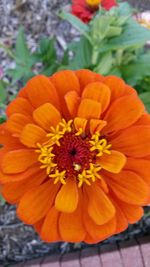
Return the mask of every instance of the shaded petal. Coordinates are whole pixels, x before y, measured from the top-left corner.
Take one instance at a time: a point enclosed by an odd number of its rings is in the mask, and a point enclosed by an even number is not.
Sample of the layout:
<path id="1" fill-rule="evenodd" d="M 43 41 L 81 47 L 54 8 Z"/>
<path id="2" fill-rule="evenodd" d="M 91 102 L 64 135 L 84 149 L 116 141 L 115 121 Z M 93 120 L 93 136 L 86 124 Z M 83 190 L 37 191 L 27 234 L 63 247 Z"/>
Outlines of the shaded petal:
<path id="1" fill-rule="evenodd" d="M 123 202 L 119 202 L 119 205 L 122 211 L 130 224 L 136 223 L 137 221 L 141 219 L 141 218 L 144 214 L 143 208 L 135 205 L 130 205 L 128 202 L 128 204 Z"/>
<path id="2" fill-rule="evenodd" d="M 110 198 L 115 207 L 116 213 L 115 212 L 116 222 L 116 229 L 115 234 L 117 234 L 127 229 L 128 225 L 128 222 L 124 214 L 118 204 L 118 203 L 115 202 L 113 198 Z"/>
<path id="3" fill-rule="evenodd" d="M 122 169 L 124 166 L 126 162 L 126 157 L 121 153 L 117 151 L 113 150 L 111 150 L 111 154 L 110 155 L 106 154 L 102 154 L 104 155 L 102 156 L 98 158 L 97 157 L 97 161 L 101 166 L 102 168 L 110 172 L 115 173 L 119 173 Z"/>
<path id="4" fill-rule="evenodd" d="M 26 124 L 31 123 L 32 123 L 32 119 L 29 117 L 19 113 L 15 113 L 13 114 L 8 118 L 6 128 L 7 126 L 7 128 L 10 132 L 15 133 L 15 136 L 19 136 L 21 132 L 25 126 Z"/>
<path id="5" fill-rule="evenodd" d="M 19 142 L 18 138 L 17 138 L 13 136 L 12 135 L 8 130 L 6 127 L 7 123 L 4 123 L 0 125 L 0 144 L 5 145 L 5 150 L 6 148 L 10 150 L 10 149 L 14 148 L 15 150 L 17 146 L 17 148 L 20 146 L 24 146 Z"/>
<path id="6" fill-rule="evenodd" d="M 86 188 L 86 192 L 88 196 L 89 201 L 88 204 L 88 211 L 89 215 L 94 222 L 98 225 L 102 225 L 104 224 L 113 218 L 115 214 L 115 209 L 113 205 L 107 196 L 99 186 L 98 187 L 95 183 L 91 185 L 93 186 L 84 187 Z"/>
<path id="7" fill-rule="evenodd" d="M 19 97 L 28 98 L 27 94 L 27 90 L 26 87 L 23 87 L 23 89 L 22 87 L 20 91 L 19 89 L 18 95 Z"/>
<path id="8" fill-rule="evenodd" d="M 115 233 L 116 227 L 116 219 L 115 217 L 111 219 L 111 220 L 106 223 L 102 225 L 98 225 L 90 218 L 86 212 L 84 212 L 84 222 L 85 228 L 87 232 L 93 239 L 98 241 L 99 242 L 107 238 Z"/>
<path id="9" fill-rule="evenodd" d="M 37 162 L 37 155 L 34 151 L 25 149 L 19 149 L 17 150 L 11 151 L 5 154 L 2 160 L 1 166 L 4 173 L 18 173 L 22 172 L 26 170 L 33 164 L 36 162 Z"/>
<path id="10" fill-rule="evenodd" d="M 43 142 L 46 138 L 46 132 L 40 127 L 34 124 L 27 124 L 24 128 L 20 136 L 20 141 L 25 145 L 29 147 L 37 147 L 37 143 L 40 142 L 38 143 L 43 143 Z"/>
<path id="11" fill-rule="evenodd" d="M 55 201 L 55 205 L 56 209 L 62 212 L 70 213 L 76 210 L 78 202 L 78 189 L 76 183 L 76 181 L 72 179 L 68 179 L 65 185 L 62 185 L 62 186 L 57 195 Z"/>
<path id="12" fill-rule="evenodd" d="M 68 70 L 62 70 L 64 71 L 59 71 L 52 76 L 51 79 L 51 80 L 55 86 L 59 94 L 59 96 L 64 97 L 64 94 L 65 96 L 67 92 L 71 91 L 75 91 L 79 93 L 80 91 L 80 85 L 78 79 L 75 74 L 74 71 Z"/>
<path id="13" fill-rule="evenodd" d="M 132 171 L 136 173 L 142 178 L 143 178 L 146 183 L 150 186 L 150 161 L 145 159 L 141 159 L 127 158 L 127 162 L 125 166 L 125 169 Z"/>
<path id="14" fill-rule="evenodd" d="M 1 172 L 0 173 L 0 182 L 3 184 L 12 182 L 16 182 L 20 181 L 25 180 L 28 178 L 32 178 L 33 176 L 37 175 L 38 172 L 41 172 L 40 165 L 40 164 L 35 163 L 35 164 L 31 166 L 32 167 L 23 172 L 16 174 L 17 173 L 13 174 L 5 174 Z"/>
<path id="15" fill-rule="evenodd" d="M 43 240 L 47 242 L 55 242 L 61 239 L 58 228 L 59 213 L 54 206 L 49 210 L 49 211 L 47 215 L 41 228 L 40 235 L 42 239 Z"/>
<path id="16" fill-rule="evenodd" d="M 101 110 L 101 104 L 96 101 L 88 99 L 83 99 L 80 103 L 77 114 L 77 116 L 82 118 L 89 119 L 98 119 L 100 118 Z"/>
<path id="17" fill-rule="evenodd" d="M 69 91 L 64 97 L 66 104 L 66 105 L 71 116 L 71 117 L 75 117 L 76 115 L 79 104 L 79 100 L 80 100 L 78 93 L 75 91 Z"/>
<path id="18" fill-rule="evenodd" d="M 104 77 L 102 75 L 95 73 L 94 72 L 87 69 L 83 69 L 75 71 L 76 76 L 78 77 L 81 88 L 81 92 L 84 88 L 84 87 L 90 83 L 98 81 L 103 81 Z"/>
<path id="19" fill-rule="evenodd" d="M 150 125 L 150 114 L 143 114 L 136 122 L 134 125 Z"/>
<path id="20" fill-rule="evenodd" d="M 48 102 L 59 108 L 59 102 L 58 95 L 56 89 L 50 80 L 50 79 L 43 75 L 38 75 L 29 80 L 26 86 L 26 90 L 28 95 L 28 97 L 33 106 L 36 108 L 45 103 L 49 103 Z"/>
<path id="21" fill-rule="evenodd" d="M 9 203 L 14 204 L 20 201 L 20 200 L 25 193 L 30 190 L 36 186 L 41 184 L 45 179 L 46 178 L 46 174 L 45 170 L 37 170 L 39 171 L 35 173 L 35 170 L 33 174 L 34 175 L 30 175 L 22 180 L 21 179 L 15 182 L 13 181 L 8 183 L 3 186 L 2 193 L 4 197 Z M 27 173 L 26 174 L 27 176 Z M 23 174 L 22 175 L 23 177 Z"/>
<path id="22" fill-rule="evenodd" d="M 74 71 L 69 70 L 65 70 L 63 71 L 59 71 L 53 75 L 50 79 L 56 88 L 59 96 L 61 105 L 61 109 L 62 113 L 65 118 L 65 119 L 69 120 L 70 119 L 70 115 L 65 101 L 64 97 L 68 92 L 73 91 L 77 92 L 78 94 L 80 91 L 80 85 L 78 79 L 75 74 Z"/>
<path id="23" fill-rule="evenodd" d="M 126 86 L 124 81 L 120 78 L 115 76 L 109 76 L 105 77 L 105 78 L 103 82 L 104 83 L 110 88 L 111 94 L 111 101 L 113 101 L 119 97 L 123 96 L 125 92 L 125 86 Z"/>
<path id="24" fill-rule="evenodd" d="M 127 129 L 126 129 L 119 135 L 114 139 L 110 141 L 115 150 L 118 150 L 128 156 L 138 158 L 146 156 L 150 154 L 150 126 L 134 126 Z"/>
<path id="25" fill-rule="evenodd" d="M 108 110 L 108 111 L 103 119 L 107 121 L 107 124 L 105 128 L 104 129 L 104 133 L 115 131 L 126 128 L 133 124 L 135 122 L 140 118 L 144 111 L 144 106 L 142 102 L 134 95 L 129 95 L 131 96 L 125 96 L 118 99 L 114 102 L 113 103 Z"/>
<path id="26" fill-rule="evenodd" d="M 45 216 L 52 206 L 55 199 L 55 197 L 60 186 L 59 184 L 55 185 L 51 182 L 48 181 L 41 185 L 37 186 L 33 188 L 29 191 L 25 193 L 21 199 L 17 209 L 17 213 L 18 217 L 26 223 L 29 224 L 33 224 L 38 221 Z"/>
<path id="27" fill-rule="evenodd" d="M 90 126 L 89 124 L 90 130 L 91 135 L 95 133 L 96 131 L 99 132 L 106 126 L 107 122 L 103 120 L 93 119 L 90 120 Z"/>
<path id="28" fill-rule="evenodd" d="M 83 241 L 86 233 L 83 223 L 82 218 L 82 212 L 80 207 L 78 206 L 76 210 L 72 213 L 61 213 L 59 221 L 59 228 L 60 234 L 63 240 L 67 241 L 68 242 L 79 242 Z"/>
<path id="29" fill-rule="evenodd" d="M 112 175 L 114 174 L 108 173 L 110 174 L 107 173 L 105 177 L 107 183 L 111 188 L 117 197 L 121 200 L 127 203 L 135 205 L 144 205 L 146 202 L 149 196 L 150 191 L 148 185 L 136 174 L 130 171 L 123 171 L 118 174 Z"/>
<path id="30" fill-rule="evenodd" d="M 46 130 L 49 131 L 51 126 L 56 127 L 58 123 L 59 123 L 61 119 L 61 115 L 59 111 L 51 104 L 50 103 L 46 103 L 36 109 L 33 113 L 33 117 L 36 123 L 40 124 L 38 125 L 40 126 Z"/>
<path id="31" fill-rule="evenodd" d="M 88 122 L 87 119 L 82 118 L 78 117 L 77 116 L 74 120 L 74 125 L 77 132 L 80 128 L 84 129 L 82 130 L 85 131 L 87 123 Z"/>
<path id="32" fill-rule="evenodd" d="M 33 111 L 33 107 L 32 106 L 29 102 L 29 101 L 24 98 L 20 97 L 18 97 L 15 99 L 7 106 L 6 111 L 7 115 L 9 116 L 15 113 L 19 113 L 29 116 L 31 116 Z"/>
<path id="33" fill-rule="evenodd" d="M 82 94 L 82 98 L 91 99 L 93 100 L 101 103 L 102 111 L 103 112 L 105 111 L 109 104 L 110 100 L 110 95 L 111 95 L 109 87 L 104 84 L 99 82 L 94 82 L 96 83 L 91 83 L 86 86 Z"/>

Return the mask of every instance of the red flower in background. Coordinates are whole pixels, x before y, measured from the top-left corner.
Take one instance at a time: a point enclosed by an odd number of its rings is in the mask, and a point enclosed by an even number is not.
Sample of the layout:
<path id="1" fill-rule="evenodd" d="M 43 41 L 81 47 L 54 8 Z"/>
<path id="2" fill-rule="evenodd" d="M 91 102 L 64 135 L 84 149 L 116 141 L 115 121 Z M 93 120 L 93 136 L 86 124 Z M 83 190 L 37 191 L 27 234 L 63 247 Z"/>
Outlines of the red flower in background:
<path id="1" fill-rule="evenodd" d="M 109 10 L 113 7 L 118 5 L 117 4 L 116 0 L 73 0 L 72 3 L 72 14 L 73 14 L 79 18 L 84 22 L 87 23 L 92 19 L 95 14 L 95 13 L 99 8 L 100 3 L 102 7 L 107 10 Z"/>

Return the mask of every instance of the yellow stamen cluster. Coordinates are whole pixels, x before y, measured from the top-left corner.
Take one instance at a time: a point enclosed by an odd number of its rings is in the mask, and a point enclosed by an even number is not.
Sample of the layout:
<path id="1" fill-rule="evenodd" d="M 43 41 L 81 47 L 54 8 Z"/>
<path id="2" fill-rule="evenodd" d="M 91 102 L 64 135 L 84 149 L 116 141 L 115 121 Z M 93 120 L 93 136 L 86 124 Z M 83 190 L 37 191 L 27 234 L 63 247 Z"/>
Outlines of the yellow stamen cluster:
<path id="1" fill-rule="evenodd" d="M 99 173 L 99 172 L 101 169 L 101 167 L 95 164 L 91 163 L 90 164 L 90 168 L 86 170 L 84 169 L 81 174 L 78 174 L 78 181 L 79 179 L 78 187 L 81 187 L 82 186 L 84 182 L 88 185 L 91 185 L 91 181 L 94 182 L 95 182 L 96 178 L 101 179 L 101 177 Z"/>
<path id="2" fill-rule="evenodd" d="M 41 153 L 40 154 L 38 158 L 39 162 L 42 163 L 41 169 L 46 168 L 46 172 L 49 176 L 50 173 L 57 164 L 53 162 L 53 159 L 55 155 L 52 152 L 53 148 L 45 145 L 43 147 L 42 145 L 38 143 L 37 145 L 39 149 L 36 150 L 37 153 Z"/>
<path id="3" fill-rule="evenodd" d="M 59 140 L 63 137 L 66 132 L 71 132 L 72 130 L 72 129 L 71 125 L 73 121 L 71 120 L 70 119 L 67 123 L 63 118 L 62 121 L 55 127 L 57 128 L 51 127 L 50 130 L 51 131 L 48 135 L 47 133 L 47 137 L 50 137 L 49 144 L 49 145 L 53 145 L 55 144 L 59 146 L 60 146 L 60 144 Z"/>
<path id="4" fill-rule="evenodd" d="M 66 171 L 65 170 L 61 172 L 58 171 L 58 169 L 56 169 L 54 174 L 51 174 L 48 176 L 54 179 L 54 184 L 55 184 L 60 181 L 62 184 L 66 184 L 66 179 L 65 181 L 66 177 Z"/>
<path id="5" fill-rule="evenodd" d="M 90 151 L 97 151 L 97 152 L 96 156 L 99 157 L 103 155 L 104 153 L 109 154 L 111 154 L 110 147 L 111 149 L 111 144 L 108 144 L 106 139 L 104 138 L 100 139 L 100 133 L 96 132 L 95 135 L 94 133 L 91 139 L 91 141 L 89 141 L 89 142 L 91 146 Z"/>
<path id="6" fill-rule="evenodd" d="M 102 0 L 86 0 L 87 5 L 89 5 L 91 7 L 99 6 L 99 4 L 100 4 Z"/>

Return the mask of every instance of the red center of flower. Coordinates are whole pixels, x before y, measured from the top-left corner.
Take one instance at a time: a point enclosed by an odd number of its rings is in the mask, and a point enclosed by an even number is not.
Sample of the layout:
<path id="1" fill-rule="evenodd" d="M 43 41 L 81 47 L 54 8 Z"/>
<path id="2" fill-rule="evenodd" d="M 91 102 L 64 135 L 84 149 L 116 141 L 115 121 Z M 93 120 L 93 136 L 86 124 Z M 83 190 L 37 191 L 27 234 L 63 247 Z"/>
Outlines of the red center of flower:
<path id="1" fill-rule="evenodd" d="M 73 133 L 66 133 L 63 138 L 60 139 L 60 146 L 54 145 L 53 149 L 53 153 L 55 154 L 54 162 L 58 163 L 57 164 L 58 170 L 61 171 L 66 170 L 66 173 L 70 175 L 70 174 L 74 175 L 76 171 L 76 167 L 74 166 L 80 166 L 80 170 L 81 172 L 84 168 L 88 169 L 89 168 L 89 164 L 92 158 L 92 154 L 94 154 L 90 152 L 90 146 L 88 141 L 80 136 L 77 136 Z"/>
<path id="2" fill-rule="evenodd" d="M 110 149 L 112 144 L 108 144 L 106 139 L 101 136 L 99 132 L 95 132 L 92 136 L 89 131 L 87 134 L 82 128 L 76 129 L 74 124 L 72 120 L 66 121 L 63 118 L 56 127 L 57 128 L 51 127 L 50 132 L 46 135 L 50 138 L 46 143 L 42 144 L 37 144 L 38 148 L 39 149 L 35 151 L 40 154 L 38 158 L 42 165 L 41 168 L 46 168 L 47 175 L 54 180 L 55 185 L 58 181 L 65 185 L 67 178 L 73 177 L 77 179 L 78 186 L 81 187 L 84 182 L 89 185 L 97 179 L 101 179 L 99 172 L 102 167 L 96 163 L 97 158 L 101 157 L 104 153 L 107 154 L 111 154 Z"/>

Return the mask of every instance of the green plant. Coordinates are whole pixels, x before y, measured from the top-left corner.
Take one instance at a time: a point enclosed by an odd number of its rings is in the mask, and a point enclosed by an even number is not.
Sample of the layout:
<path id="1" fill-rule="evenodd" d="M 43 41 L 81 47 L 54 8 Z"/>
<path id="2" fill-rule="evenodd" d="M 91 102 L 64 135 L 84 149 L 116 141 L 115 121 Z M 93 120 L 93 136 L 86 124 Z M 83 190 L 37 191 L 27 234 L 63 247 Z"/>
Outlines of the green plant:
<path id="1" fill-rule="evenodd" d="M 150 100 L 148 102 L 147 97 L 150 99 L 150 79 L 150 51 L 144 47 L 146 43 L 150 38 L 150 30 L 147 29 L 138 24 L 132 16 L 133 10 L 127 3 L 122 3 L 117 7 L 112 9 L 108 12 L 103 10 L 100 10 L 93 20 L 87 25 L 82 22 L 76 17 L 63 11 L 60 15 L 62 18 L 67 20 L 80 31 L 81 35 L 80 40 L 69 45 L 69 51 L 73 51 L 73 56 L 69 63 L 69 68 L 75 69 L 82 68 L 88 68 L 98 73 L 105 75 L 116 75 L 124 79 L 127 83 L 136 88 L 139 93 L 146 91 L 141 97 L 145 104 L 150 107 Z"/>

